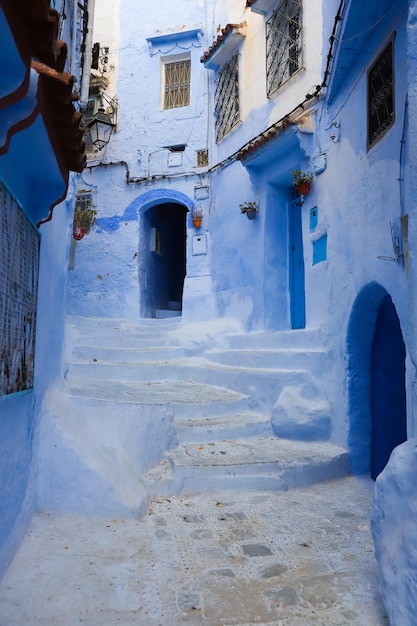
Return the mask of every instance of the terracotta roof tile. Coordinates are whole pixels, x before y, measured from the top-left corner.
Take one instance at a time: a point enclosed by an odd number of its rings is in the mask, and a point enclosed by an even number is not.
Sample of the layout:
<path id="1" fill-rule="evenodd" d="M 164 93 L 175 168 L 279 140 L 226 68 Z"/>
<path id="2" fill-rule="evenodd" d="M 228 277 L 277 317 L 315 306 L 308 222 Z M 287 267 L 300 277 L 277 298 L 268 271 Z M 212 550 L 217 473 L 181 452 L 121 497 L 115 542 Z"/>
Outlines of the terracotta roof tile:
<path id="1" fill-rule="evenodd" d="M 81 172 L 86 162 L 83 134 L 80 125 L 81 116 L 75 109 L 73 103 L 75 98 L 72 92 L 74 78 L 63 71 L 67 56 L 67 45 L 57 38 L 59 14 L 55 10 L 50 8 L 49 0 L 0 0 L 0 4 L 12 32 L 16 47 L 26 68 L 24 80 L 18 89 L 0 99 L 0 108 L 4 108 L 18 101 L 25 96 L 29 83 L 29 73 L 31 67 L 39 73 L 38 96 L 38 105 L 63 176 L 67 181 L 69 170 Z M 22 121 L 19 128 L 11 129 L 11 133 L 19 131 Z"/>
<path id="2" fill-rule="evenodd" d="M 247 144 L 237 153 L 236 158 L 240 161 L 248 157 L 253 153 L 270 141 L 274 139 L 281 131 L 286 129 L 290 123 L 288 119 L 285 119 L 278 123 L 274 126 L 268 129 L 263 133 L 259 135 L 253 140 Z"/>
<path id="3" fill-rule="evenodd" d="M 203 62 L 207 61 L 216 51 L 222 42 L 226 40 L 229 35 L 234 31 L 236 31 L 246 25 L 245 23 L 235 24 L 229 23 L 221 30 L 218 36 L 214 42 L 202 56 L 201 55 L 200 61 Z"/>

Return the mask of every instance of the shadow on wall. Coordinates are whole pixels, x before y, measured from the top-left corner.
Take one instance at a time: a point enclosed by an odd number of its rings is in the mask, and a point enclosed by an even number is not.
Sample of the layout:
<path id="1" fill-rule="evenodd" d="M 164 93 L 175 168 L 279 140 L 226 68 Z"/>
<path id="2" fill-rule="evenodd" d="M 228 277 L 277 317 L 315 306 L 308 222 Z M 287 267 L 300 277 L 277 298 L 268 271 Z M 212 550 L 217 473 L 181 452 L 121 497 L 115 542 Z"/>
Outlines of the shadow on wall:
<path id="1" fill-rule="evenodd" d="M 405 354 L 405 348 L 398 316 L 391 298 L 385 289 L 377 283 L 370 283 L 360 291 L 353 305 L 348 327 L 347 340 L 347 371 L 349 402 L 349 449 L 353 474 L 369 474 L 375 479 L 385 466 L 393 449 L 407 438 L 406 429 Z"/>

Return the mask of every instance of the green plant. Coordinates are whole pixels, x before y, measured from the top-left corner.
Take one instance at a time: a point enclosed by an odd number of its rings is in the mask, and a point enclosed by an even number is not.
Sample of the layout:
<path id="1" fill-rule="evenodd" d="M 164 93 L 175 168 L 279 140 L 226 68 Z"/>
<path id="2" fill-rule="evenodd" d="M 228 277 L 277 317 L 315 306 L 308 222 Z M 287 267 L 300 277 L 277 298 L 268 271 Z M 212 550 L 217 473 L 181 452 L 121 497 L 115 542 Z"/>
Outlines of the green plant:
<path id="1" fill-rule="evenodd" d="M 73 225 L 74 228 L 80 228 L 84 229 L 86 235 L 88 234 L 94 225 L 97 213 L 97 212 L 94 208 L 88 207 L 79 208 L 77 207 L 74 212 L 74 216 Z"/>
<path id="2" fill-rule="evenodd" d="M 202 220 L 203 218 L 203 212 L 201 208 L 194 208 L 192 212 L 192 219 L 195 220 Z"/>
<path id="3" fill-rule="evenodd" d="M 304 172 L 300 170 L 296 169 L 298 170 L 294 170 L 291 174 L 293 179 L 294 185 L 297 185 L 303 183 L 310 183 L 312 182 L 314 178 L 314 174 L 310 172 Z"/>
<path id="4" fill-rule="evenodd" d="M 243 214 L 251 212 L 257 212 L 258 210 L 258 202 L 252 201 L 244 203 L 243 203 L 239 205 L 241 213 Z"/>

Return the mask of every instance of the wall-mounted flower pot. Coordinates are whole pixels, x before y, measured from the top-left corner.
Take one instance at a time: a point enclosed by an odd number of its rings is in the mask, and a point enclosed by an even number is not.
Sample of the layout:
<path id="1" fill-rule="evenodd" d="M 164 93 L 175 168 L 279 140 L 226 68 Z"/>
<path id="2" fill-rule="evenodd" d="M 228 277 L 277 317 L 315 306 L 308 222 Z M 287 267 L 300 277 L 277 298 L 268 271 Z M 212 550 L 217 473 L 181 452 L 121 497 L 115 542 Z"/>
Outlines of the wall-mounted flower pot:
<path id="1" fill-rule="evenodd" d="M 199 229 L 201 228 L 202 219 L 196 218 L 195 218 L 192 220 L 194 228 Z"/>
<path id="2" fill-rule="evenodd" d="M 311 189 L 311 183 L 309 182 L 301 182 L 296 184 L 296 188 L 299 193 L 303 196 L 307 196 L 309 193 Z"/>
<path id="3" fill-rule="evenodd" d="M 255 219 L 258 212 L 258 203 L 254 201 L 250 201 L 250 202 L 243 203 L 239 205 L 241 213 L 246 215 L 249 220 L 253 220 Z"/>
<path id="4" fill-rule="evenodd" d="M 85 236 L 86 232 L 87 231 L 83 228 L 79 226 L 74 226 L 73 229 L 73 238 L 76 240 L 80 240 Z"/>

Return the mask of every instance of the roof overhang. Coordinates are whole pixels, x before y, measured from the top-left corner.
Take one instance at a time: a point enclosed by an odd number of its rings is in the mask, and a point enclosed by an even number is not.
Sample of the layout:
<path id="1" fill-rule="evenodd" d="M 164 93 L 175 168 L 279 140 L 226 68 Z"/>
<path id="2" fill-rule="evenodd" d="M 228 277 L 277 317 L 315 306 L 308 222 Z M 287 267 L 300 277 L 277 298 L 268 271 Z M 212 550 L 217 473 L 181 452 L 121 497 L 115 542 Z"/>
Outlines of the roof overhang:
<path id="1" fill-rule="evenodd" d="M 80 126 L 81 114 L 74 109 L 73 77 L 63 71 L 67 53 L 66 43 L 57 40 L 58 22 L 58 13 L 49 7 L 49 0 L 30 0 L 20 3 L 9 0 L 0 0 L 0 28 L 4 36 L 0 48 L 0 59 L 3 74 L 0 78 L 0 174 L 15 197 L 22 205 L 34 222 L 50 217 L 53 206 L 65 196 L 70 170 L 81 172 L 86 162 L 83 132 Z"/>
<path id="2" fill-rule="evenodd" d="M 239 159 L 244 167 L 247 169 L 252 179 L 257 179 L 261 178 L 265 181 L 271 184 L 278 184 L 282 186 L 292 186 L 292 181 L 291 172 L 295 169 L 300 169 L 300 164 L 306 159 L 306 152 L 303 143 L 303 136 L 304 130 L 294 124 L 289 124 L 277 130 L 275 134 L 263 144 L 259 145 L 253 144 L 253 151 L 247 151 L 244 156 Z"/>
<path id="3" fill-rule="evenodd" d="M 215 41 L 212 45 L 202 56 L 200 60 L 207 69 L 217 69 L 233 56 L 237 51 L 243 39 L 246 35 L 246 21 L 239 24 L 227 24 L 225 28 L 223 28 Z"/>
<path id="4" fill-rule="evenodd" d="M 390 0 L 378 0 L 378 2 L 364 2 L 360 0 L 348 0 L 343 12 L 341 25 L 337 34 L 338 43 L 336 47 L 329 81 L 328 96 L 330 102 L 346 82 L 348 75 L 355 66 L 363 51 L 369 46 L 369 42 L 376 31 L 384 22 L 387 24 L 392 23 L 392 12 L 397 10 L 397 3 Z"/>

